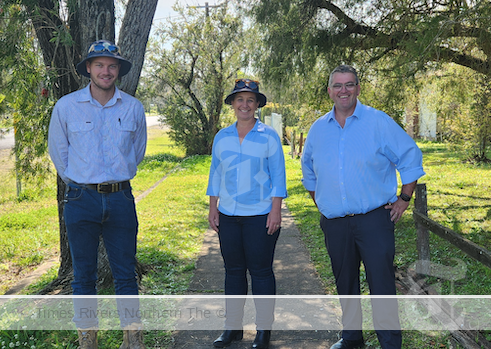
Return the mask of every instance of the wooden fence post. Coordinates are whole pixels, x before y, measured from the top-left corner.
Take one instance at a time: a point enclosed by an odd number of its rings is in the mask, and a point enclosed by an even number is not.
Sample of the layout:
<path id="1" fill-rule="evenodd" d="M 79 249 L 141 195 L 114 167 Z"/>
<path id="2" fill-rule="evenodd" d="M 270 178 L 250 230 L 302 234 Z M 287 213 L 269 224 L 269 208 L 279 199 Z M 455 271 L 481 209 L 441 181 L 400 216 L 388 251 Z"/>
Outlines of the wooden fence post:
<path id="1" fill-rule="evenodd" d="M 295 144 L 296 133 L 295 130 L 292 130 L 291 135 L 291 155 L 292 159 L 294 159 L 296 155 L 295 150 L 296 145 Z"/>
<path id="2" fill-rule="evenodd" d="M 298 150 L 299 155 L 301 155 L 303 150 L 302 147 L 303 149 L 303 131 L 300 135 L 299 146 L 299 152 Z"/>
<path id="3" fill-rule="evenodd" d="M 430 271 L 430 261 L 429 238 L 429 232 L 427 228 L 422 224 L 416 223 L 417 235 L 417 239 L 418 261 L 416 264 L 416 273 L 428 275 Z M 415 211 L 426 216 L 427 216 L 427 195 L 426 184 L 422 183 L 421 184 L 417 184 L 415 192 Z"/>

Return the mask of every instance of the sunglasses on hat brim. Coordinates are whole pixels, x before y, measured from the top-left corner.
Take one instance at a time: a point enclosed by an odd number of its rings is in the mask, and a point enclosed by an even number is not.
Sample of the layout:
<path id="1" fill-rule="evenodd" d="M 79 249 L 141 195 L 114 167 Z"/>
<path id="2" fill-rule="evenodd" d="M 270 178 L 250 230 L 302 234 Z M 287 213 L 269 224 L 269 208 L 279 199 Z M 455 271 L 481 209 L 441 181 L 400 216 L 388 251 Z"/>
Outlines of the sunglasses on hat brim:
<path id="1" fill-rule="evenodd" d="M 110 44 L 98 43 L 90 46 L 89 50 L 89 54 L 93 52 L 96 53 L 108 52 L 115 55 L 119 55 L 120 54 L 120 50 L 118 46 L 116 45 Z"/>
<path id="2" fill-rule="evenodd" d="M 257 90 L 260 82 L 248 79 L 236 79 L 235 82 L 235 89 L 240 89 L 246 87 L 246 86 L 252 90 Z"/>

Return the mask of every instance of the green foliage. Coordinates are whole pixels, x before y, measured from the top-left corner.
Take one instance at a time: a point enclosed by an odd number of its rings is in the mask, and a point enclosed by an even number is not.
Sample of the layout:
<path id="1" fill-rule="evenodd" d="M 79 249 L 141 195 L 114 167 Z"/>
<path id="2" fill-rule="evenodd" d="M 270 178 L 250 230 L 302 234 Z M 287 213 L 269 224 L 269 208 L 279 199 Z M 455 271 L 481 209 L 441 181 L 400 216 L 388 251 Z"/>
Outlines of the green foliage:
<path id="1" fill-rule="evenodd" d="M 362 103 L 383 111 L 396 121 L 400 126 L 404 128 L 404 118 L 406 113 L 410 112 L 412 106 L 419 104 L 419 95 L 417 91 L 419 83 L 416 79 L 403 79 L 395 73 L 387 72 L 381 75 L 377 71 L 377 67 L 380 67 L 380 64 L 374 64 L 372 68 L 361 68 L 360 75 L 361 92 L 359 98 Z"/>
<path id="2" fill-rule="evenodd" d="M 424 84 L 421 89 L 421 94 L 431 110 L 437 113 L 439 139 L 453 143 L 463 145 L 467 160 L 474 162 L 486 162 L 490 160 L 487 154 L 490 150 L 491 128 L 491 116 L 489 111 L 491 107 L 491 81 L 489 77 L 455 65 L 446 65 L 434 74 L 428 75 Z"/>
<path id="3" fill-rule="evenodd" d="M 250 12 L 260 33 L 260 54 L 255 56 L 254 65 L 269 84 L 274 84 L 285 99 L 276 100 L 282 104 L 305 105 L 315 110 L 328 111 L 329 100 L 326 91 L 328 74 L 338 64 L 351 64 L 358 69 L 363 86 L 360 100 L 387 113 L 402 126 L 405 112 L 416 113 L 422 100 L 428 98 L 423 85 L 441 70 L 451 74 L 447 63 L 452 63 L 469 69 L 475 73 L 490 76 L 491 48 L 491 4 L 484 0 L 465 2 L 452 0 L 442 2 L 386 0 L 356 0 L 340 2 L 307 0 L 272 0 L 268 1 L 248 1 Z M 469 150 L 469 157 L 478 161 L 483 159 L 490 138 L 486 135 L 487 121 L 470 116 L 470 98 L 477 98 L 469 92 L 478 90 L 484 83 L 474 89 L 475 77 L 461 80 L 455 76 L 453 87 L 449 82 L 439 95 L 443 104 L 435 100 L 435 109 L 444 112 L 437 117 L 444 121 L 441 136 L 465 142 Z M 474 103 L 473 110 L 484 118 L 486 113 L 486 97 L 482 95 L 479 104 Z M 465 100 L 466 105 L 459 105 L 461 100 Z M 456 117 L 460 113 L 463 119 Z"/>
<path id="4" fill-rule="evenodd" d="M 246 61 L 249 53 L 243 51 L 245 34 L 242 28 L 242 21 L 239 16 L 230 14 L 226 6 L 211 10 L 209 16 L 198 9 L 175 7 L 181 18 L 170 20 L 167 27 L 160 27 L 157 31 L 158 39 L 151 44 L 148 57 L 150 81 L 154 86 L 152 94 L 160 98 L 158 109 L 160 114 L 164 116 L 164 121 L 171 129 L 170 136 L 177 144 L 186 147 L 186 155 L 199 154 L 209 154 L 214 136 L 221 126 L 220 121 L 225 91 L 232 84 L 231 80 Z"/>
<path id="5" fill-rule="evenodd" d="M 471 161 L 480 162 L 491 162 L 491 158 L 486 155 L 491 149 L 491 77 L 479 74 L 479 75 L 475 82 L 476 86 L 476 91 L 474 100 L 471 106 L 471 110 L 468 119 L 470 124 L 468 137 L 470 138 L 470 142 L 466 142 L 466 150 Z"/>
<path id="6" fill-rule="evenodd" d="M 46 141 L 50 116 L 53 104 L 49 97 L 50 83 L 51 79 L 48 72 L 40 59 L 41 55 L 37 48 L 35 38 L 32 34 L 32 28 L 26 18 L 26 14 L 18 4 L 3 8 L 1 24 L 8 33 L 5 39 L 1 41 L 0 50 L 1 63 L 0 71 L 8 73 L 2 81 L 1 90 L 5 95 L 5 111 L 12 116 L 13 125 L 15 133 L 15 143 L 14 152 L 16 159 L 15 168 L 18 178 L 38 180 L 49 172 L 49 162 L 46 157 L 47 145 Z"/>
<path id="7" fill-rule="evenodd" d="M 46 157 L 47 147 L 47 139 L 49 122 L 53 104 L 41 91 L 47 88 L 42 86 L 50 80 L 44 73 L 45 71 L 44 66 L 40 65 L 38 53 L 33 50 L 24 52 L 17 60 L 16 66 L 12 71 L 12 80 L 10 85 L 11 107 L 14 111 L 13 116 L 16 143 L 14 149 L 17 161 L 16 164 L 16 172 L 22 177 L 30 179 L 34 178 L 38 178 L 49 171 L 49 162 Z"/>
<path id="8" fill-rule="evenodd" d="M 324 65 L 333 67 L 341 63 L 369 66 L 376 62 L 383 62 L 384 67 L 380 72 L 397 72 L 405 78 L 432 68 L 438 63 L 453 62 L 485 74 L 489 74 L 489 61 L 491 53 L 489 25 L 491 20 L 491 6 L 487 0 L 467 2 L 449 0 L 442 2 L 387 0 L 356 0 L 340 2 L 306 0 L 273 0 L 271 1 L 249 1 L 251 13 L 263 32 L 262 38 L 265 45 L 260 58 L 262 64 L 257 66 L 275 80 L 282 80 L 285 75 L 300 74 L 311 71 L 318 61 L 322 61 Z"/>

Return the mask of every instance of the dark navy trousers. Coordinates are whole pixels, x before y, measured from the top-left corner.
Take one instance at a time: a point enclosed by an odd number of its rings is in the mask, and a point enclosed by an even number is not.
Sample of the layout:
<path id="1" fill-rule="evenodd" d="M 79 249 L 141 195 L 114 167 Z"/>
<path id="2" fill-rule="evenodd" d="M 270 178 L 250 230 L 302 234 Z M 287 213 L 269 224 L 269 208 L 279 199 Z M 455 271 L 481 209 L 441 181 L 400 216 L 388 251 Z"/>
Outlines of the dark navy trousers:
<path id="1" fill-rule="evenodd" d="M 246 216 L 230 216 L 220 213 L 219 230 L 219 236 L 220 246 L 225 268 L 225 295 L 247 295 L 248 289 L 248 283 L 246 275 L 248 270 L 251 277 L 253 295 L 276 295 L 276 283 L 273 268 L 273 262 L 276 243 L 279 236 L 280 230 L 268 236 L 266 225 L 268 215 Z M 256 310 L 256 325 L 258 330 L 271 330 L 274 319 L 274 308 L 275 302 L 274 298 L 259 298 L 254 298 Z M 226 313 L 225 330 L 242 329 L 242 325 L 245 297 L 226 300 Z"/>
<path id="2" fill-rule="evenodd" d="M 321 216 L 320 224 L 325 236 L 325 243 L 331 260 L 332 268 L 336 282 L 338 295 L 360 295 L 360 267 L 363 262 L 371 295 L 396 295 L 395 278 L 393 263 L 395 252 L 394 223 L 390 219 L 390 210 L 381 207 L 368 213 L 331 219 Z M 380 343 L 383 349 L 400 349 L 402 344 L 402 338 L 399 321 L 397 299 L 393 298 L 385 298 L 381 299 L 372 299 L 372 310 L 374 326 Z M 349 299 L 341 299 L 343 331 L 343 338 L 349 340 L 358 340 L 362 338 L 362 312 L 360 299 L 351 298 Z"/>

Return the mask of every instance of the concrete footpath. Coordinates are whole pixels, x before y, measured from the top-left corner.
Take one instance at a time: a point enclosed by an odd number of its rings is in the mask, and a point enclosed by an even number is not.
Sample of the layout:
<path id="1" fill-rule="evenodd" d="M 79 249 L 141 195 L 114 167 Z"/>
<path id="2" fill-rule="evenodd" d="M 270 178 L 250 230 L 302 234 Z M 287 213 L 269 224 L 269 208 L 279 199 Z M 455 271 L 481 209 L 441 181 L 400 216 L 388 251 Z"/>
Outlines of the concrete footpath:
<path id="1" fill-rule="evenodd" d="M 300 234 L 289 211 L 283 205 L 282 212 L 282 229 L 276 247 L 274 267 L 278 295 L 325 295 L 325 290 L 320 279 L 317 275 L 310 259 L 309 253 L 300 238 Z M 196 270 L 189 287 L 188 294 L 223 294 L 224 276 L 224 270 L 217 233 L 209 229 L 205 235 L 200 255 L 196 265 Z M 305 330 L 299 331 L 275 330 L 274 323 L 270 345 L 270 349 L 278 349 L 303 348 L 307 349 L 328 348 L 338 340 L 339 331 L 321 331 Z M 213 341 L 220 335 L 221 330 L 206 331 L 183 330 L 174 332 L 173 338 L 174 342 L 172 348 L 177 349 L 192 348 L 196 349 L 213 348 Z M 246 330 L 242 341 L 235 341 L 226 348 L 237 349 L 251 348 L 255 335 L 255 330 Z"/>

